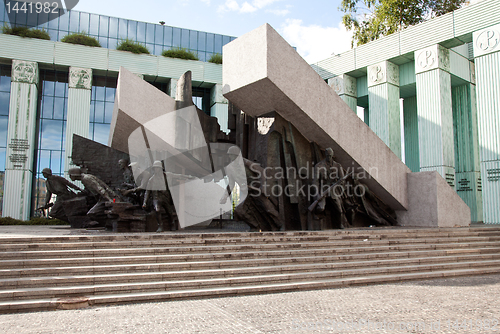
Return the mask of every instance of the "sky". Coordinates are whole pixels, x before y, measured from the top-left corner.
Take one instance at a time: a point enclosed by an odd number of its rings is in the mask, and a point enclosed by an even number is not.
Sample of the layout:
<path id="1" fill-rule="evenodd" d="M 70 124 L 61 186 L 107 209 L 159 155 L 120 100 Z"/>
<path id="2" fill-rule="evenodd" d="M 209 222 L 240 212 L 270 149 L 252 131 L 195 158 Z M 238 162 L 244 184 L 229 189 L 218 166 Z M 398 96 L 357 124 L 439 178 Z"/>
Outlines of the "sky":
<path id="1" fill-rule="evenodd" d="M 310 64 L 350 49 L 351 32 L 347 32 L 341 23 L 342 13 L 338 10 L 341 0 L 317 1 L 291 0 L 143 0 L 139 1 L 121 0 L 80 0 L 74 9 L 82 11 L 153 23 L 165 21 L 166 25 L 215 33 L 238 37 L 257 28 L 267 22 L 284 37 L 288 43 L 297 48 L 298 53 Z"/>

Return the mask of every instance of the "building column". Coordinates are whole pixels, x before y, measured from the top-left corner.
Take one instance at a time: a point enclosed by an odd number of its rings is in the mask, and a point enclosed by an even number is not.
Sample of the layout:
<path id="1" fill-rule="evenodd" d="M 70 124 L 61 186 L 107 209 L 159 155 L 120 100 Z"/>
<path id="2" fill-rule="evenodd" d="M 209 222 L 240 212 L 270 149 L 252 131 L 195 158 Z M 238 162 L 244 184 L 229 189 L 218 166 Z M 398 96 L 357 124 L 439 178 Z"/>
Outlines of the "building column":
<path id="1" fill-rule="evenodd" d="M 368 67 L 368 87 L 369 121 L 370 128 L 384 141 L 399 158 L 401 158 L 401 136 L 400 105 L 399 100 L 400 96 L 399 87 L 399 66 L 386 61 Z"/>
<path id="2" fill-rule="evenodd" d="M 415 52 L 415 65 L 417 100 L 418 128 L 419 151 L 420 171 L 437 171 L 448 183 L 451 187 L 455 188 L 455 162 L 453 128 L 452 100 L 449 50 L 439 45 L 435 45 Z"/>
<path id="3" fill-rule="evenodd" d="M 356 78 L 344 74 L 328 79 L 328 84 L 356 114 L 357 111 L 357 82 Z"/>
<path id="4" fill-rule="evenodd" d="M 73 144 L 73 134 L 79 135 L 88 139 L 89 133 L 90 105 L 91 101 L 92 75 L 92 70 L 83 68 L 70 67 L 69 71 L 68 88 L 68 107 L 66 127 L 65 165 L 64 170 L 65 177 L 68 177 L 68 171 L 69 169 L 77 166 L 73 164 L 71 159 Z"/>
<path id="5" fill-rule="evenodd" d="M 420 172 L 419 151 L 418 124 L 417 101 L 416 96 L 412 96 L 404 99 L 403 104 L 404 127 L 405 151 L 405 164 L 410 168 L 412 172 Z"/>
<path id="6" fill-rule="evenodd" d="M 485 223 L 500 224 L 500 144 L 500 86 L 499 82 L 500 74 L 500 25 L 496 25 L 491 27 L 474 32 L 473 37 L 476 83 L 477 111 L 479 138 L 480 161 L 482 181 L 483 211 L 483 218 Z"/>
<path id="7" fill-rule="evenodd" d="M 454 126 L 455 150 L 455 159 L 456 191 L 462 199 L 471 209 L 471 222 L 483 222 L 482 197 L 482 184 L 480 169 L 479 149 L 477 115 L 476 100 L 476 89 L 474 81 L 464 85 L 452 87 L 453 118 Z M 474 63 L 471 62 L 471 71 L 474 71 Z"/>
<path id="8" fill-rule="evenodd" d="M 222 84 L 217 84 L 212 87 L 211 92 L 210 104 L 211 108 L 210 111 L 210 115 L 217 118 L 220 126 L 221 131 L 226 132 L 224 133 L 229 133 L 228 122 L 228 100 L 222 96 Z"/>
<path id="9" fill-rule="evenodd" d="M 3 217 L 11 217 L 17 219 L 26 220 L 30 218 L 32 183 L 34 171 L 35 137 L 36 119 L 39 77 L 38 66 L 36 62 L 12 60 L 11 89 L 9 111 L 6 158 L 4 186 Z"/>

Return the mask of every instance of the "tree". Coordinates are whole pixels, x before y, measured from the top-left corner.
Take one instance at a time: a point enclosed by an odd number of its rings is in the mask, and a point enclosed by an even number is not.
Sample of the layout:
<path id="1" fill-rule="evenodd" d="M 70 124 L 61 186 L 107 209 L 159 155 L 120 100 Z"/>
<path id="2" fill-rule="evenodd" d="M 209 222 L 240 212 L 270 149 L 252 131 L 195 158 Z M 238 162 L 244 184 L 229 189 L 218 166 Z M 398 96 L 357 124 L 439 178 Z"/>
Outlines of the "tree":
<path id="1" fill-rule="evenodd" d="M 417 24 L 431 18 L 439 16 L 460 8 L 468 0 L 343 0 L 339 9 L 346 14 L 341 19 L 347 30 L 353 30 L 353 34 L 351 46 L 364 44 L 377 39 L 381 36 L 385 36 L 401 30 L 409 26 Z"/>

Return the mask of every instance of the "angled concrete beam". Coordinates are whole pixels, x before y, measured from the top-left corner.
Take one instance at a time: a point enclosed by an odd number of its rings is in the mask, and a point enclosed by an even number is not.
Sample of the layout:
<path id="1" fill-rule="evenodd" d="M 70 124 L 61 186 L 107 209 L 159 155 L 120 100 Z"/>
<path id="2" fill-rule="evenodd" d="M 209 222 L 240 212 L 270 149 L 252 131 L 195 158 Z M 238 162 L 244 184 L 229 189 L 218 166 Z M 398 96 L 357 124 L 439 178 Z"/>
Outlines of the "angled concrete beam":
<path id="1" fill-rule="evenodd" d="M 224 46 L 223 53 L 223 91 L 225 97 L 249 115 L 256 116 L 275 111 L 293 124 L 308 140 L 317 142 L 321 147 L 333 147 L 337 160 L 345 167 L 355 166 L 359 171 L 364 170 L 372 177 L 364 181 L 382 200 L 396 210 L 403 210 L 408 208 L 407 175 L 411 171 L 364 122 L 359 119 L 334 91 L 270 25 L 266 24 Z"/>

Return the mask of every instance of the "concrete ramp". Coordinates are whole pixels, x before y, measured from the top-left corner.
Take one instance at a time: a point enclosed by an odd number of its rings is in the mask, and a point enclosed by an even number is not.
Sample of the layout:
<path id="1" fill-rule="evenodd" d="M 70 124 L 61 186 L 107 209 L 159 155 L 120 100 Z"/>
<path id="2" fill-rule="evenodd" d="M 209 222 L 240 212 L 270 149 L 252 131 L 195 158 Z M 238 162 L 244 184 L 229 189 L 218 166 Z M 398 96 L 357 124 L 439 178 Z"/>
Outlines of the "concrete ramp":
<path id="1" fill-rule="evenodd" d="M 293 124 L 308 140 L 317 142 L 321 147 L 332 147 L 335 151 L 337 159 L 344 167 L 360 167 L 372 176 L 364 182 L 383 200 L 395 210 L 402 210 L 408 207 L 407 188 L 407 175 L 411 171 L 387 146 L 344 102 L 294 49 L 269 25 L 266 24 L 224 46 L 223 53 L 223 82 L 224 96 L 250 116 L 259 116 L 274 110 Z"/>
<path id="2" fill-rule="evenodd" d="M 410 170 L 390 149 L 349 107 L 275 30 L 270 25 L 266 24 L 224 46 L 223 53 L 223 91 L 225 97 L 250 116 L 260 116 L 274 110 L 294 125 L 308 140 L 317 142 L 322 148 L 331 147 L 335 150 L 336 158 L 345 167 L 355 167 L 360 172 L 364 170 L 370 177 L 362 181 L 378 196 L 395 210 L 403 210 L 403 224 L 408 226 L 415 225 L 439 226 L 444 225 L 470 225 L 470 216 L 467 205 L 457 196 L 451 198 L 441 205 L 433 205 L 422 208 L 419 203 L 426 205 L 431 201 L 427 193 L 419 191 L 408 191 Z M 443 188 L 443 182 L 435 181 L 440 175 L 413 177 L 413 181 L 426 183 L 418 189 L 427 189 L 436 195 L 431 198 L 436 201 L 455 192 L 451 188 L 447 189 Z M 445 217 L 452 212 L 460 212 L 462 216 L 452 215 L 457 219 L 455 224 L 451 224 Z M 430 217 L 437 217 L 430 223 L 422 222 Z"/>

